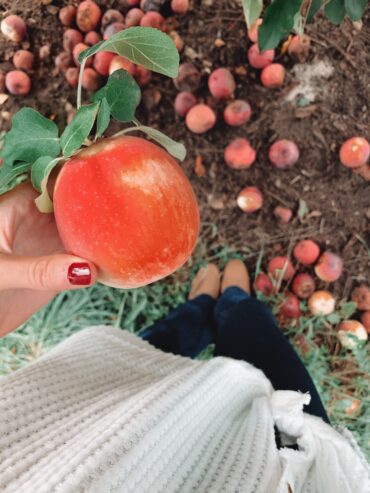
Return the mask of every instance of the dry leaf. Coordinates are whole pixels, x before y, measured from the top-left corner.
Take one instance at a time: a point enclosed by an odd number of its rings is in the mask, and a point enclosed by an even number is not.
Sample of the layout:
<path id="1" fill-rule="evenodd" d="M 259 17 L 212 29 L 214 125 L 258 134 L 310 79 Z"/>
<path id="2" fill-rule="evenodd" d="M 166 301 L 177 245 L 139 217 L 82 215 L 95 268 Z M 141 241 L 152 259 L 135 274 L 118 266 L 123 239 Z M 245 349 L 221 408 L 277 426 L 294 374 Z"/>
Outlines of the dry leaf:
<path id="1" fill-rule="evenodd" d="M 214 42 L 214 46 L 218 48 L 220 48 L 224 46 L 225 46 L 226 43 L 220 38 L 217 38 Z"/>
<path id="2" fill-rule="evenodd" d="M 199 155 L 197 155 L 195 159 L 195 163 L 194 168 L 195 173 L 198 177 L 202 177 L 205 176 L 206 172 L 206 168 L 204 166 L 202 162 L 202 157 Z"/>
<path id="3" fill-rule="evenodd" d="M 222 199 L 220 198 L 211 198 L 209 201 L 209 205 L 212 209 L 217 210 L 223 210 L 225 207 L 225 205 Z"/>
<path id="4" fill-rule="evenodd" d="M 317 107 L 317 105 L 308 105 L 308 106 L 296 108 L 295 111 L 295 117 L 301 119 L 306 118 L 310 116 L 316 111 Z"/>
<path id="5" fill-rule="evenodd" d="M 0 93 L 0 106 L 3 105 L 8 99 L 9 97 L 10 96 L 4 93 Z"/>
<path id="6" fill-rule="evenodd" d="M 245 67 L 243 66 L 239 66 L 234 69 L 235 74 L 242 76 L 247 75 L 247 71 Z"/>
<path id="7" fill-rule="evenodd" d="M 281 48 L 281 54 L 285 54 L 287 51 L 290 43 L 293 36 L 291 35 L 289 35 L 288 39 L 284 42 Z"/>

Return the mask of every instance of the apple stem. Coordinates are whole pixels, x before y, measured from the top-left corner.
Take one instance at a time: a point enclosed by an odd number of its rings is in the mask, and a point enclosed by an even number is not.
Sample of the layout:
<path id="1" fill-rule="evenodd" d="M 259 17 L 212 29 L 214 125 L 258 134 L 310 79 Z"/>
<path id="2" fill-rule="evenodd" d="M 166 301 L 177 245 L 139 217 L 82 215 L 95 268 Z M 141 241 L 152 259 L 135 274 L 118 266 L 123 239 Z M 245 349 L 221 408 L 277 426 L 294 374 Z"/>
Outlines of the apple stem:
<path id="1" fill-rule="evenodd" d="M 85 66 L 87 58 L 85 58 L 82 62 L 80 68 L 78 83 L 77 94 L 77 111 L 81 106 L 82 94 L 82 83 L 83 73 Z"/>

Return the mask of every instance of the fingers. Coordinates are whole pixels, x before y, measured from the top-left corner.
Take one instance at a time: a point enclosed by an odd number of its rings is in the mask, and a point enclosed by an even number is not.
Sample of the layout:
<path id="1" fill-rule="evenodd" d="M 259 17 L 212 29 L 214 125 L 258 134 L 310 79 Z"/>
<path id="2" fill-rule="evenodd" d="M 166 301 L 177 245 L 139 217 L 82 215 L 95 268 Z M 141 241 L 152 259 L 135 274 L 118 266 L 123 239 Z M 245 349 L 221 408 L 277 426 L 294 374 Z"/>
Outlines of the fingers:
<path id="1" fill-rule="evenodd" d="M 59 291 L 75 289 L 86 287 L 94 284 L 97 280 L 97 269 L 92 263 L 78 257 L 66 254 L 57 254 L 55 255 L 35 257 L 0 255 L 0 290 L 23 288 L 46 291 Z"/>

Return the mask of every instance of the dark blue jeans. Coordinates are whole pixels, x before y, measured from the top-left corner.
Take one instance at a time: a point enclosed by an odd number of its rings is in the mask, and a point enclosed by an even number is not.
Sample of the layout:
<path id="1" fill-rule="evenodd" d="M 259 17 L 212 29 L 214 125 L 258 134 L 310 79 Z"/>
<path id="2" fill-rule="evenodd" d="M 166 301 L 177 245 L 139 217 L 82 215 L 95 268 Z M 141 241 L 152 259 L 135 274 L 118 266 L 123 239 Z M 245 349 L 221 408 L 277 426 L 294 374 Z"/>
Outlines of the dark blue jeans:
<path id="1" fill-rule="evenodd" d="M 306 412 L 320 417 L 330 423 L 316 388 L 307 370 L 286 337 L 282 332 L 268 307 L 239 288 L 230 287 L 216 300 L 207 295 L 202 295 L 181 305 L 170 313 L 167 317 L 141 332 L 141 337 L 159 349 L 171 353 L 194 358 L 211 343 L 215 343 L 215 356 L 225 356 L 249 362 L 263 371 L 276 390 L 291 390 L 311 393 L 311 403 L 304 408 Z"/>

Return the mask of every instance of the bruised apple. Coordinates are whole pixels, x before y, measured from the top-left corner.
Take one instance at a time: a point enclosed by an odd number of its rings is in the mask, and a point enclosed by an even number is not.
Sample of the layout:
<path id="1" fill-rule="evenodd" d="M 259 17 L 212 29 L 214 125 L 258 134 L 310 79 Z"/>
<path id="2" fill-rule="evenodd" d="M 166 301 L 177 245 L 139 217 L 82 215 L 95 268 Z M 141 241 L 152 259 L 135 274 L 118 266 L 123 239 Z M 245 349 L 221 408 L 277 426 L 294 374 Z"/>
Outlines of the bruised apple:
<path id="1" fill-rule="evenodd" d="M 165 150 L 141 138 L 125 136 L 101 141 L 80 152 L 65 163 L 57 179 L 54 194 L 54 204 L 57 227 L 66 250 L 75 255 L 88 259 L 97 265 L 101 283 L 120 288 L 134 288 L 146 285 L 169 275 L 186 262 L 194 248 L 199 229 L 199 211 L 194 193 L 189 182 L 178 164 Z"/>

